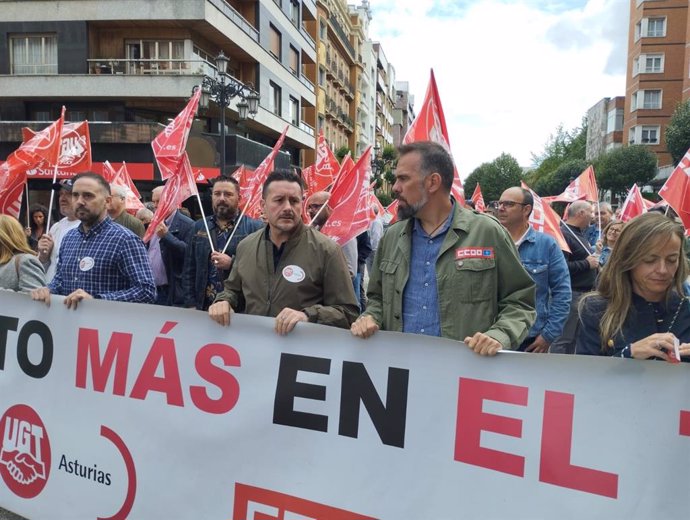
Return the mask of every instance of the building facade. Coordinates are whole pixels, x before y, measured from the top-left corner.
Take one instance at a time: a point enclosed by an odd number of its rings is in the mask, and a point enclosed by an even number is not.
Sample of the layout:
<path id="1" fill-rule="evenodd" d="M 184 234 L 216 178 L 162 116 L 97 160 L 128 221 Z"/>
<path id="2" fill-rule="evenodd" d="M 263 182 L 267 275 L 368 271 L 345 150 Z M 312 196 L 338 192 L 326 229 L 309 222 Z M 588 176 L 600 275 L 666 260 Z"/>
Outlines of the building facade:
<path id="1" fill-rule="evenodd" d="M 414 108 L 414 96 L 410 93 L 408 81 L 395 82 L 395 102 L 393 116 L 393 125 L 392 129 L 393 143 L 398 148 L 402 143 L 402 141 L 415 117 Z"/>
<path id="2" fill-rule="evenodd" d="M 587 119 L 586 161 L 593 161 L 601 155 L 615 148 L 623 147 L 623 135 L 625 104 L 625 97 L 621 96 L 613 98 L 604 98 L 588 110 Z"/>
<path id="3" fill-rule="evenodd" d="M 259 111 L 254 118 L 239 123 L 236 97 L 226 110 L 226 174 L 238 164 L 257 166 L 286 126 L 290 126 L 283 149 L 290 154 L 280 162 L 296 165 L 304 162 L 306 154 L 313 153 L 315 134 L 312 121 L 316 103 L 316 44 L 307 27 L 315 28 L 317 8 L 314 0 L 185 0 L 129 1 L 125 9 L 122 3 L 90 0 L 42 1 L 3 1 L 0 28 L 0 160 L 4 158 L 20 144 L 22 126 L 44 127 L 46 121 L 58 119 L 61 106 L 66 105 L 68 120 L 90 120 L 93 160 L 153 165 L 150 142 L 183 107 L 204 75 L 214 76 L 215 56 L 222 50 L 230 59 L 228 73 L 239 81 L 253 86 L 260 95 Z M 198 113 L 188 148 L 192 167 L 219 168 L 219 107 L 212 103 Z M 159 175 L 151 165 L 153 181 Z"/>
<path id="4" fill-rule="evenodd" d="M 665 129 L 677 105 L 690 96 L 689 66 L 690 54 L 689 50 L 690 34 L 687 0 L 630 0 L 630 16 L 624 128 L 623 135 L 625 143 L 647 145 L 657 154 L 660 171 L 672 167 L 672 159 L 665 146 Z"/>

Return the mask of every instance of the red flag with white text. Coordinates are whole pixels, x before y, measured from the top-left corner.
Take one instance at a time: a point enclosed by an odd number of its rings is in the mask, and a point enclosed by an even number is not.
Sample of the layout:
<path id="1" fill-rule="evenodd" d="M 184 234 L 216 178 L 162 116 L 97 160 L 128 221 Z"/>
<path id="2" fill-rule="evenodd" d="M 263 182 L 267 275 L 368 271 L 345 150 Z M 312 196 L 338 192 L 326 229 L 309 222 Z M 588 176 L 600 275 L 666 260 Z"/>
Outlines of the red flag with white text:
<path id="1" fill-rule="evenodd" d="M 181 164 L 175 175 L 169 178 L 166 182 L 161 194 L 158 205 L 150 223 L 143 238 L 143 242 L 148 242 L 153 236 L 159 224 L 181 205 L 187 198 L 197 195 L 198 191 L 190 163 L 186 152 L 184 152 L 182 158 Z"/>
<path id="2" fill-rule="evenodd" d="M 339 176 L 337 184 L 333 189 L 328 205 L 334 210 L 321 231 L 328 236 L 332 238 L 341 246 L 369 228 L 370 222 L 369 216 L 371 165 L 371 146 L 369 146 L 356 163 L 347 173 Z"/>
<path id="3" fill-rule="evenodd" d="M 598 189 L 593 167 L 590 165 L 575 179 L 571 182 L 562 194 L 558 196 L 563 198 L 554 200 L 562 200 L 568 202 L 572 202 L 583 199 L 590 201 L 598 201 L 599 199 Z"/>
<path id="4" fill-rule="evenodd" d="M 251 218 L 260 218 L 261 214 L 261 204 L 260 206 L 262 188 L 265 181 L 269 174 L 273 171 L 274 167 L 275 158 L 281 149 L 289 127 L 287 125 L 271 151 L 254 171 L 250 179 L 247 183 L 247 191 L 241 190 L 242 203 L 246 206 L 245 215 Z M 246 192 L 246 198 L 243 197 Z"/>
<path id="5" fill-rule="evenodd" d="M 471 198 L 475 205 L 475 211 L 485 212 L 486 209 L 484 200 L 479 183 L 477 183 L 473 194 Z"/>
<path id="6" fill-rule="evenodd" d="M 61 142 L 60 138 L 64 121 L 65 109 L 63 105 L 60 118 L 44 129 L 36 133 L 20 145 L 18 149 L 11 153 L 5 162 L 0 167 L 0 213 L 11 215 L 18 219 L 21 209 L 21 204 L 24 188 L 27 178 L 26 172 L 42 163 L 53 167 L 58 163 Z"/>
<path id="7" fill-rule="evenodd" d="M 395 223 L 398 219 L 398 211 L 399 199 L 395 199 L 394 201 L 385 208 L 384 215 L 384 220 L 387 224 L 391 224 Z"/>
<path id="8" fill-rule="evenodd" d="M 408 129 L 403 139 L 403 144 L 419 141 L 432 141 L 441 145 L 452 156 L 449 139 L 449 135 L 445 118 L 434 74 L 433 69 L 430 72 L 430 78 L 426 93 L 420 109 L 416 117 Z M 454 179 L 451 194 L 459 201 L 464 201 L 464 193 L 457 168 L 454 165 Z"/>
<path id="9" fill-rule="evenodd" d="M 638 186 L 634 184 L 629 191 L 621 209 L 619 220 L 626 222 L 642 214 L 647 212 L 647 208 Z"/>
<path id="10" fill-rule="evenodd" d="M 153 152 L 159 166 L 162 179 L 165 180 L 174 175 L 180 168 L 184 168 L 182 156 L 185 152 L 188 137 L 194 117 L 197 111 L 201 94 L 201 88 L 197 88 L 185 107 L 156 137 L 152 142 Z"/>
<path id="11" fill-rule="evenodd" d="M 74 174 L 92 170 L 92 164 L 91 145 L 88 121 L 73 123 L 64 123 L 61 132 L 61 136 L 58 163 L 58 172 Z M 29 141 L 38 133 L 29 128 L 24 127 L 22 132 L 24 143 Z M 48 169 L 55 166 L 49 164 L 45 159 L 34 168 Z"/>
<path id="12" fill-rule="evenodd" d="M 141 196 L 128 171 L 124 161 L 117 172 L 107 160 L 104 164 L 104 173 L 107 171 L 110 178 L 111 179 L 107 181 L 111 184 L 122 186 L 127 190 L 127 194 L 125 203 L 126 211 L 132 214 L 136 214 L 137 211 L 145 207 L 141 200 Z"/>
<path id="13" fill-rule="evenodd" d="M 543 202 L 541 198 L 525 183 L 521 182 L 522 188 L 530 191 L 534 201 L 533 209 L 530 215 L 529 220 L 530 225 L 537 231 L 550 235 L 555 239 L 560 249 L 567 252 L 571 251 L 561 231 L 560 224 L 561 220 L 557 213 L 547 204 Z"/>
<path id="14" fill-rule="evenodd" d="M 315 162 L 307 180 L 307 197 L 317 192 L 326 190 L 328 186 L 332 184 L 336 175 L 340 168 L 339 162 L 332 151 L 323 135 L 323 131 L 321 130 L 318 137 L 317 144 L 316 164 Z"/>
<path id="15" fill-rule="evenodd" d="M 690 229 L 690 151 L 689 149 L 659 191 L 659 195 L 674 209 L 683 223 L 687 233 Z"/>

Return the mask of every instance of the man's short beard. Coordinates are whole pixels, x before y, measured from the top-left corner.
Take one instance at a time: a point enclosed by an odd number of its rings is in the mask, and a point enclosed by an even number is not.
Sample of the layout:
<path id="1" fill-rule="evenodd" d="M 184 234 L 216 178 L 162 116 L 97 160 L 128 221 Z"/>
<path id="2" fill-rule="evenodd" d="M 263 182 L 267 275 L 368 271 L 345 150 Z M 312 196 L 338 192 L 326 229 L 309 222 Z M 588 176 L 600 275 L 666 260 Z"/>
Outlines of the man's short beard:
<path id="1" fill-rule="evenodd" d="M 214 210 L 214 215 L 218 218 L 230 220 L 234 219 L 236 212 L 236 208 L 229 206 L 217 206 Z"/>
<path id="2" fill-rule="evenodd" d="M 407 219 L 413 217 L 427 204 L 428 200 L 428 194 L 424 192 L 421 200 L 414 204 L 408 204 L 407 202 L 405 206 L 399 205 L 398 208 L 398 219 L 401 220 Z"/>

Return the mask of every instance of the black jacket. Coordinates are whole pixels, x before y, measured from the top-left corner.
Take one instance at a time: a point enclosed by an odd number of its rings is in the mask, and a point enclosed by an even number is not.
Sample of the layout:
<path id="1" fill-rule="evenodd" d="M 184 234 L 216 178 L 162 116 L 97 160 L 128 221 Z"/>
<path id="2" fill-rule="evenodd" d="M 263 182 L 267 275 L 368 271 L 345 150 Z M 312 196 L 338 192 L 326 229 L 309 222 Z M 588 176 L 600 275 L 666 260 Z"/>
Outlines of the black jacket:
<path id="1" fill-rule="evenodd" d="M 571 287 L 573 291 L 586 292 L 593 290 L 595 283 L 597 273 L 597 269 L 591 269 L 586 258 L 592 254 L 590 250 L 583 247 L 583 243 L 588 248 L 588 240 L 585 232 L 576 227 L 563 223 L 561 231 L 572 253 L 563 252 L 569 270 L 571 281 Z M 578 238 L 573 237 L 574 233 Z"/>
<path id="2" fill-rule="evenodd" d="M 191 234 L 194 223 L 193 220 L 178 211 L 176 211 L 168 229 L 168 233 L 160 241 L 160 245 L 161 255 L 167 276 L 169 288 L 167 305 L 172 306 L 183 306 L 185 301 L 183 289 L 183 272 L 187 243 Z"/>

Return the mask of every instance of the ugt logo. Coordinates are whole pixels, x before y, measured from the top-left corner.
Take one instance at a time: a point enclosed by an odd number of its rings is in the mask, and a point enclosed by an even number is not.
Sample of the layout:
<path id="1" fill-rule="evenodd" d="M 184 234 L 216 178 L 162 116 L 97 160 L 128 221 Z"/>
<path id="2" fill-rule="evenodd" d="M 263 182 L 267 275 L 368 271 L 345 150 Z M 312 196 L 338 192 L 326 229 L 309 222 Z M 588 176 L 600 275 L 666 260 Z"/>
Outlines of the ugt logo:
<path id="1" fill-rule="evenodd" d="M 0 450 L 0 474 L 5 483 L 12 492 L 22 498 L 33 498 L 39 494 L 45 486 L 50 472 L 51 460 L 51 453 L 49 439 L 42 421 L 38 415 L 31 407 L 24 405 L 15 405 L 8 409 L 0 420 L 0 438 L 2 442 Z"/>

